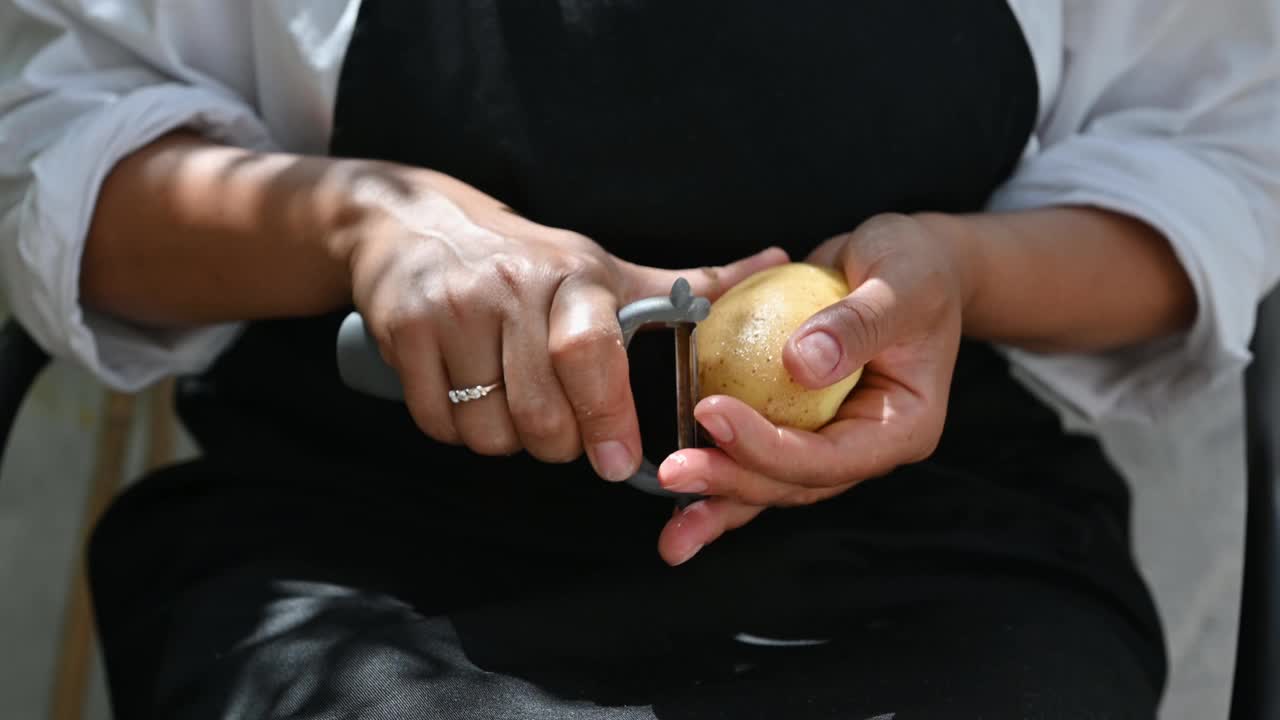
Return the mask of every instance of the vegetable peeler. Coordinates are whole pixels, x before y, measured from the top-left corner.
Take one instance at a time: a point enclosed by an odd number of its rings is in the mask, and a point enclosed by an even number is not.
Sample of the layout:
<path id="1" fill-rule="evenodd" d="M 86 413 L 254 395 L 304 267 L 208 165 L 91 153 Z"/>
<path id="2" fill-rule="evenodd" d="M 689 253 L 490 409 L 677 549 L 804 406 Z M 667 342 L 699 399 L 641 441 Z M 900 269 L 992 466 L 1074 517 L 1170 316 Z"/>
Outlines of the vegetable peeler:
<path id="1" fill-rule="evenodd" d="M 709 314 L 710 303 L 707 298 L 693 296 L 688 280 L 678 278 L 667 295 L 642 299 L 622 307 L 617 315 L 625 348 L 629 346 L 637 331 L 645 325 L 662 324 L 673 329 L 675 340 L 677 438 L 678 448 L 697 447 L 698 433 L 693 411 L 699 396 L 695 326 Z M 341 379 L 350 388 L 384 399 L 403 400 L 403 390 L 396 372 L 383 360 L 375 340 L 368 331 L 359 312 L 352 312 L 342 321 L 337 338 L 337 363 Z M 661 487 L 657 475 L 657 466 L 643 457 L 639 470 L 624 482 L 635 488 L 654 495 L 673 498 L 682 507 L 702 497 L 694 494 L 672 492 Z"/>

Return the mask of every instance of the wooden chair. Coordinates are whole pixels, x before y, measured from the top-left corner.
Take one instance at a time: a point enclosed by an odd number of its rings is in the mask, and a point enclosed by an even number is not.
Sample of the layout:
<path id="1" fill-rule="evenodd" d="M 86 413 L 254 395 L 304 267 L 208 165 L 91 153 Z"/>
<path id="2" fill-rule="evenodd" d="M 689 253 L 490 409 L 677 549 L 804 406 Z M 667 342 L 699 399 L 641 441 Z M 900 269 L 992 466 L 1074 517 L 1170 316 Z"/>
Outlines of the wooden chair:
<path id="1" fill-rule="evenodd" d="M 82 556 L 78 552 L 72 565 L 67 603 L 65 607 L 49 707 L 51 720 L 78 720 L 82 717 L 93 653 L 93 621 L 89 594 Z M 134 395 L 106 391 L 99 428 L 92 477 L 81 521 L 77 548 L 83 548 L 96 521 L 123 484 L 130 431 L 134 420 L 136 399 Z M 0 459 L 8 445 L 9 435 L 26 393 L 50 359 L 15 321 L 9 319 L 0 329 Z M 172 386 L 166 383 L 150 391 L 151 402 L 145 465 L 149 469 L 169 462 L 173 457 L 174 425 L 168 401 Z"/>

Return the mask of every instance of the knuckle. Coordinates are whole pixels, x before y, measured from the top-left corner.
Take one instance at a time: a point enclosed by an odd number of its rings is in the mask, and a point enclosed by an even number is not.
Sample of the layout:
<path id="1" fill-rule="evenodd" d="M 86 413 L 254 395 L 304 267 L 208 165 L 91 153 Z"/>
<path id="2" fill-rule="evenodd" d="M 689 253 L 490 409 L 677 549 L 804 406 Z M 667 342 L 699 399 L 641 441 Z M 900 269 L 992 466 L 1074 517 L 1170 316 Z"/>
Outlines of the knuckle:
<path id="1" fill-rule="evenodd" d="M 813 468 L 798 468 L 792 471 L 793 480 L 799 487 L 798 492 L 819 491 L 835 482 L 832 471 Z"/>
<path id="2" fill-rule="evenodd" d="M 384 359 L 393 365 L 401 368 L 414 367 L 417 360 L 415 348 L 419 348 L 430 340 L 432 330 L 423 310 L 416 307 L 406 307 L 388 313 L 369 325 L 372 334 Z"/>
<path id="3" fill-rule="evenodd" d="M 866 244 L 867 249 L 887 249 L 897 246 L 896 239 L 904 232 L 912 229 L 916 221 L 908 215 L 889 212 L 873 216 L 861 225 L 855 232 L 859 237 L 859 241 Z"/>
<path id="4" fill-rule="evenodd" d="M 724 273 L 726 269 L 722 266 L 704 266 L 697 269 L 703 277 L 707 288 L 707 294 L 712 297 L 717 297 L 727 290 L 725 286 Z"/>
<path id="5" fill-rule="evenodd" d="M 761 482 L 745 483 L 739 486 L 733 494 L 740 502 L 750 505 L 761 506 L 768 506 L 785 505 L 788 494 L 786 489 L 773 483 Z"/>
<path id="6" fill-rule="evenodd" d="M 922 275 L 915 295 L 920 308 L 920 316 L 928 318 L 935 318 L 944 316 L 949 310 L 953 310 L 956 306 L 954 299 L 959 296 L 959 291 L 954 277 L 938 265 L 932 265 L 922 270 Z"/>
<path id="7" fill-rule="evenodd" d="M 851 261 L 861 267 L 869 267 L 902 249 L 904 236 L 913 236 L 913 225 L 918 221 L 906 215 L 894 213 L 885 213 L 872 217 L 846 236 L 843 246 L 842 260 L 847 263 Z"/>
<path id="8" fill-rule="evenodd" d="M 434 312 L 437 308 L 444 307 L 447 303 L 446 285 L 442 284 L 433 287 L 423 289 L 420 295 L 423 314 Z"/>
<path id="9" fill-rule="evenodd" d="M 581 447 L 578 443 L 567 444 L 561 445 L 535 445 L 528 448 L 531 455 L 541 462 L 555 464 L 564 464 L 572 462 L 581 456 Z"/>
<path id="10" fill-rule="evenodd" d="M 625 404 L 618 396 L 605 392 L 600 392 L 574 400 L 575 416 L 580 419 L 580 440 L 586 444 L 593 444 L 605 440 L 616 439 L 620 433 L 625 433 L 635 423 L 634 419 L 628 419 Z"/>
<path id="11" fill-rule="evenodd" d="M 390 343 L 396 338 L 410 335 L 420 327 L 425 314 L 423 307 L 408 297 L 392 302 L 381 302 L 372 306 L 366 314 L 371 330 L 379 340 L 385 340 Z"/>
<path id="12" fill-rule="evenodd" d="M 583 417 L 589 417 L 590 421 L 584 421 L 581 427 L 581 440 L 584 444 L 591 445 L 603 441 L 616 439 L 619 435 L 619 429 L 626 426 L 623 413 L 615 410 L 602 409 L 598 406 L 590 406 L 584 403 L 580 408 Z"/>
<path id="13" fill-rule="evenodd" d="M 459 444 L 459 436 L 450 419 L 441 415 L 430 403 L 422 401 L 418 398 L 407 398 L 406 403 L 409 413 L 415 424 L 422 432 L 432 439 L 444 444 L 455 445 Z"/>
<path id="14" fill-rule="evenodd" d="M 604 368 L 604 357 L 621 346 L 620 334 L 616 328 L 595 325 L 566 333 L 550 341 L 549 346 L 550 355 L 557 366 L 571 366 L 594 365 Z"/>
<path id="15" fill-rule="evenodd" d="M 882 338 L 885 317 L 883 310 L 857 297 L 850 297 L 834 306 L 834 321 L 844 334 L 858 346 L 866 348 L 877 348 Z"/>
<path id="16" fill-rule="evenodd" d="M 368 324 L 370 331 L 383 354 L 384 358 L 395 361 L 399 361 L 400 349 L 405 346 L 404 339 L 414 332 L 414 322 L 405 315 L 397 314 L 391 314 L 378 319 Z"/>
<path id="17" fill-rule="evenodd" d="M 466 438 L 466 444 L 473 452 L 485 456 L 507 456 L 518 452 L 522 447 L 513 433 L 498 431 L 475 433 Z"/>
<path id="18" fill-rule="evenodd" d="M 469 283 L 455 282 L 445 286 L 442 291 L 442 302 L 438 306 L 447 318 L 460 323 L 469 315 L 473 296 Z"/>
<path id="19" fill-rule="evenodd" d="M 529 453 L 538 460 L 546 463 L 563 464 L 576 460 L 582 453 L 576 434 L 569 439 L 558 439 L 554 441 L 536 442 L 526 442 L 525 446 Z"/>
<path id="20" fill-rule="evenodd" d="M 791 494 L 788 499 L 788 504 L 792 506 L 806 506 L 815 504 L 825 499 L 828 493 L 824 489 L 814 488 L 805 488 L 797 491 Z"/>
<path id="21" fill-rule="evenodd" d="M 495 300 L 494 281 L 478 273 L 458 273 L 458 275 L 445 282 L 439 290 L 426 292 L 431 301 L 429 307 L 443 316 L 442 318 L 456 324 L 463 323 L 486 313 Z"/>
<path id="22" fill-rule="evenodd" d="M 555 273 L 562 279 L 591 275 L 597 269 L 598 263 L 590 258 L 579 254 L 560 254 L 554 264 Z"/>
<path id="23" fill-rule="evenodd" d="M 517 299 L 525 296 L 530 283 L 536 275 L 532 267 L 533 263 L 527 258 L 522 256 L 509 254 L 503 254 L 493 258 L 493 269 L 495 276 L 509 294 Z"/>
<path id="24" fill-rule="evenodd" d="M 571 241 L 565 241 L 547 258 L 547 265 L 551 274 L 561 282 L 576 278 L 599 278 L 607 275 L 608 268 L 605 261 L 597 252 L 577 251 L 572 249 L 574 246 Z"/>
<path id="25" fill-rule="evenodd" d="M 541 398 L 528 398 L 512 402 L 510 409 L 514 423 L 520 433 L 538 441 L 562 441 L 571 437 L 576 440 L 577 434 L 576 425 L 570 415 L 557 403 L 553 403 Z"/>

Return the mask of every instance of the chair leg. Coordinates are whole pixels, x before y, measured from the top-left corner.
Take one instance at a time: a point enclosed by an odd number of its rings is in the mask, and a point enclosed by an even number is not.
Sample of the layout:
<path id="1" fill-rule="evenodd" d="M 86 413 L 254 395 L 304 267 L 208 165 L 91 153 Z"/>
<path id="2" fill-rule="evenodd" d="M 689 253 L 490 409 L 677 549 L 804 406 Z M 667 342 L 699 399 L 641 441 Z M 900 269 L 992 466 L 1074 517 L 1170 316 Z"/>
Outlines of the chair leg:
<path id="1" fill-rule="evenodd" d="M 177 419 L 173 407 L 173 400 L 176 382 L 170 378 L 163 381 L 150 391 L 149 396 L 147 440 L 147 454 L 145 468 L 148 472 L 155 470 L 172 462 L 175 456 Z"/>
<path id="2" fill-rule="evenodd" d="M 50 720 L 81 720 L 93 651 L 93 624 L 89 593 L 82 555 L 90 531 L 122 484 L 135 403 L 133 395 L 114 392 L 107 392 L 104 417 L 100 432 L 92 481 L 82 519 L 73 568 L 70 593 L 65 612 L 50 705 Z"/>

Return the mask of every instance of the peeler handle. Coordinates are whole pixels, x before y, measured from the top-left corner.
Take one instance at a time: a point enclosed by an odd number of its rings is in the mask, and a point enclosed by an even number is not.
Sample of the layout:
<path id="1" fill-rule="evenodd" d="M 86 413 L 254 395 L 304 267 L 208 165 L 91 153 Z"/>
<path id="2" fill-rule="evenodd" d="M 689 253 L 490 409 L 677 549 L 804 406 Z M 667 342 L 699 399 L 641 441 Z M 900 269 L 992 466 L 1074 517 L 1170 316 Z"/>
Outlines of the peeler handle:
<path id="1" fill-rule="evenodd" d="M 352 311 L 341 323 L 337 339 L 337 367 L 342 381 L 350 388 L 383 399 L 403 401 L 403 389 L 396 371 L 384 361 L 374 339 L 366 327 L 360 314 Z M 695 323 L 705 320 L 711 305 L 706 298 L 693 296 L 688 282 L 683 278 L 678 278 L 667 296 L 646 298 L 624 306 L 617 314 L 624 345 L 628 346 L 636 333 L 642 326 L 659 323 L 666 324 Z M 683 503 L 700 496 L 670 492 L 659 485 L 656 466 L 644 457 L 639 470 L 625 481 L 635 488 L 654 495 L 676 498 Z"/>

